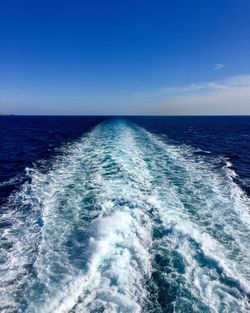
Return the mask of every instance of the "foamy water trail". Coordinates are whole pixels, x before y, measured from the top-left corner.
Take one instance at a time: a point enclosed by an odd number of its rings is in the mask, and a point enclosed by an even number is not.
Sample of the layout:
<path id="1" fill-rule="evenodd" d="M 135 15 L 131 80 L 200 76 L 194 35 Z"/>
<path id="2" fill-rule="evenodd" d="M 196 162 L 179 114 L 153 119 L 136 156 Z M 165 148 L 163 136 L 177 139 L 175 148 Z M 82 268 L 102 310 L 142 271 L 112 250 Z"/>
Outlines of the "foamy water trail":
<path id="1" fill-rule="evenodd" d="M 74 144 L 66 146 L 47 171 L 36 168 L 26 170 L 31 179 L 16 193 L 11 196 L 2 214 L 0 265 L 0 307 L 3 312 L 19 312 L 40 313 L 59 312 L 235 312 L 248 312 L 250 289 L 249 243 L 250 237 L 249 200 L 232 179 L 233 174 L 224 159 L 207 159 L 192 148 L 171 142 L 123 120 L 113 120 L 99 125 Z"/>

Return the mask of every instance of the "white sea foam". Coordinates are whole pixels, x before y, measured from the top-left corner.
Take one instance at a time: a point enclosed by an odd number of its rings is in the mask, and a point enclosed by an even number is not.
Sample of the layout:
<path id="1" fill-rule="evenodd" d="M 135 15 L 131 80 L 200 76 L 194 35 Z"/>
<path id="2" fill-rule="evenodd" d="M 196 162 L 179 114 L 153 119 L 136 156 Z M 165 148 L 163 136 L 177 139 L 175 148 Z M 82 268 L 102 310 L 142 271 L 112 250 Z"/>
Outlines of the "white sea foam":
<path id="1" fill-rule="evenodd" d="M 200 311 L 197 301 L 210 312 L 247 312 L 249 308 L 247 302 L 250 292 L 248 283 L 250 278 L 248 241 L 249 235 L 249 223 L 248 198 L 234 182 L 230 164 L 220 165 L 223 160 L 210 159 L 195 154 L 194 150 L 188 146 L 169 144 L 167 138 L 161 138 L 125 121 L 116 120 L 102 123 L 76 143 L 66 146 L 62 155 L 57 157 L 46 174 L 37 168 L 27 170 L 32 182 L 25 183 L 21 190 L 11 197 L 2 217 L 6 224 L 2 236 L 2 242 L 6 244 L 1 252 L 1 296 L 0 305 L 4 313 L 18 311 L 31 313 L 94 312 L 147 312 L 147 303 L 152 302 L 152 307 L 165 311 L 160 301 L 151 299 L 148 281 L 153 280 L 152 274 L 157 270 L 154 259 L 159 250 L 167 248 L 165 257 L 173 258 L 176 252 L 186 268 L 183 272 L 173 265 L 174 261 L 168 265 L 168 271 L 161 273 L 169 283 L 175 284 L 179 276 L 182 282 L 177 288 L 181 290 L 171 304 L 176 312 L 182 312 L 178 305 L 181 301 L 180 295 L 185 296 L 184 288 L 194 298 L 190 299 L 187 292 L 186 301 L 190 301 L 194 312 Z M 155 240 L 153 233 L 159 226 L 166 232 Z M 154 284 L 158 289 L 162 288 L 155 279 Z"/>
<path id="2" fill-rule="evenodd" d="M 38 253 L 33 267 L 36 273 L 35 279 L 29 281 L 26 293 L 27 303 L 31 297 L 36 300 L 27 304 L 26 312 L 68 312 L 73 306 L 76 312 L 83 310 L 91 311 L 103 307 L 111 312 L 137 312 L 142 311 L 140 305 L 147 296 L 147 292 L 143 285 L 145 276 L 150 275 L 150 256 L 148 250 L 151 238 L 151 223 L 146 213 L 145 188 L 147 188 L 147 179 L 135 175 L 134 167 L 139 166 L 132 137 L 129 137 L 129 129 L 122 124 L 114 125 L 99 126 L 83 141 L 70 148 L 71 152 L 57 162 L 54 168 L 45 178 L 41 185 L 43 189 L 38 191 L 44 196 L 42 214 L 44 222 Z M 76 229 L 81 234 L 85 234 L 85 239 L 72 243 L 74 248 L 80 250 L 75 263 L 68 254 L 67 242 Z M 86 197 L 90 197 L 89 193 L 93 194 L 90 208 L 83 203 Z M 97 216 L 91 223 L 84 221 L 84 217 L 88 219 L 92 214 Z M 117 139 L 113 141 L 112 136 L 114 132 Z M 95 143 L 97 147 L 93 150 L 91 146 Z M 42 286 L 42 294 L 38 284 Z"/>
<path id="3" fill-rule="evenodd" d="M 249 308 L 247 297 L 240 297 L 238 292 L 232 290 L 236 288 L 234 285 L 231 289 L 219 280 L 219 276 L 205 266 L 202 269 L 196 260 L 197 251 L 193 251 L 190 239 L 196 242 L 204 255 L 217 263 L 219 268 L 223 270 L 223 274 L 238 285 L 249 295 L 250 291 L 249 284 L 250 275 L 248 242 L 249 238 L 249 217 L 248 200 L 242 191 L 232 180 L 232 175 L 228 171 L 229 164 L 225 165 L 225 176 L 222 171 L 214 170 L 214 164 L 209 164 L 203 157 L 195 158 L 191 148 L 184 146 L 175 146 L 167 144 L 155 136 L 145 131 L 141 130 L 149 139 L 147 144 L 144 140 L 145 151 L 151 150 L 154 157 L 150 158 L 152 177 L 159 177 L 154 181 L 157 188 L 157 205 L 159 212 L 167 227 L 173 229 L 172 236 L 167 239 L 179 242 L 171 245 L 178 247 L 178 251 L 186 261 L 186 275 L 187 281 L 192 283 L 193 292 L 200 297 L 209 305 L 211 310 L 216 312 L 222 310 L 222 302 L 228 303 L 226 310 L 232 312 L 241 308 L 245 313 Z M 158 152 L 159 158 L 155 158 Z"/>

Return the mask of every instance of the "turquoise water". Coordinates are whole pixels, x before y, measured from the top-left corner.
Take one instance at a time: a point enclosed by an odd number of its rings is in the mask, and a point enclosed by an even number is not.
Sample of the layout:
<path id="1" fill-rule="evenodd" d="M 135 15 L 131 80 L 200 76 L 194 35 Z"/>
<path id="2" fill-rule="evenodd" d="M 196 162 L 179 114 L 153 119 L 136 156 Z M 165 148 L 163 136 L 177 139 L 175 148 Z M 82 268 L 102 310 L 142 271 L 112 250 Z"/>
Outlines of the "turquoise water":
<path id="1" fill-rule="evenodd" d="M 234 180 L 235 174 L 228 159 L 218 156 L 208 159 L 193 146 L 182 143 L 175 144 L 165 136 L 151 132 L 127 120 L 115 119 L 102 122 L 73 142 L 63 146 L 46 171 L 41 167 L 32 166 L 25 169 L 29 178 L 18 190 L 10 195 L 2 211 L 1 224 L 0 281 L 0 306 L 3 312 L 49 313 L 80 312 L 249 312 L 250 308 L 250 248 L 250 225 L 249 198 Z"/>

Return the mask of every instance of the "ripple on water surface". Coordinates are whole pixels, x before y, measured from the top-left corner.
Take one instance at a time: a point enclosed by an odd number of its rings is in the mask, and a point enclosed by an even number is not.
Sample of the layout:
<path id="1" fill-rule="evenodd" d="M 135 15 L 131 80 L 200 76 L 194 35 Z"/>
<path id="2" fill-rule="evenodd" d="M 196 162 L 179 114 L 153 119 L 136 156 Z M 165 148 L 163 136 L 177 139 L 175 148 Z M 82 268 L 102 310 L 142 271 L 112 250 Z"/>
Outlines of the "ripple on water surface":
<path id="1" fill-rule="evenodd" d="M 26 170 L 29 178 L 18 191 L 10 196 L 1 216 L 0 287 L 0 307 L 4 313 L 17 312 L 155 312 L 248 312 L 250 291 L 249 242 L 250 238 L 249 199 L 233 180 L 234 173 L 225 159 L 217 157 L 212 158 L 186 145 L 177 144 L 124 120 L 114 120 L 101 123 L 79 140 L 66 146 L 46 171 L 34 167 Z"/>

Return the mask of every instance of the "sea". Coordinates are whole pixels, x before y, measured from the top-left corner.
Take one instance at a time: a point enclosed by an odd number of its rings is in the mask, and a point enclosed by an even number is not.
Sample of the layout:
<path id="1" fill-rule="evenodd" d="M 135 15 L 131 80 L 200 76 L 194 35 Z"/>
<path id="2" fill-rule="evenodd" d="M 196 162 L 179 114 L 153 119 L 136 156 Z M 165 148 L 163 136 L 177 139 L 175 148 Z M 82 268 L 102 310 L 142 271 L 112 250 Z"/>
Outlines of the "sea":
<path id="1" fill-rule="evenodd" d="M 193 313 L 243 313 L 250 312 L 250 116 L 165 117 L 51 116 L 0 116 L 0 313 L 99 313 L 104 312 L 137 313 Z"/>

